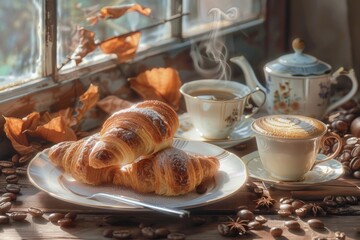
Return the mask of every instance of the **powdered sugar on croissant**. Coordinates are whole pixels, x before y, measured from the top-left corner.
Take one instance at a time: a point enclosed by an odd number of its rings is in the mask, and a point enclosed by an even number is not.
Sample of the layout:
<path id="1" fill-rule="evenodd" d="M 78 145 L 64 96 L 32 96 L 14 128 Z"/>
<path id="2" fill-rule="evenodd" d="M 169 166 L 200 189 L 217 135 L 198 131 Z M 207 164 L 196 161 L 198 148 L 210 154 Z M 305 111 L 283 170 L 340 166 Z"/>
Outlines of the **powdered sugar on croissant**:
<path id="1" fill-rule="evenodd" d="M 205 179 L 214 177 L 218 170 L 219 166 L 219 162 L 217 158 L 209 156 L 201 156 L 189 154 L 179 149 L 172 147 L 170 147 L 159 152 L 149 157 L 123 167 L 120 171 L 115 172 L 113 183 L 119 185 L 131 188 L 139 192 L 145 193 L 154 192 L 157 194 L 170 196 L 184 194 L 192 191 Z"/>
<path id="2" fill-rule="evenodd" d="M 125 165 L 132 162 L 140 156 L 149 155 L 172 145 L 174 135 L 179 124 L 177 113 L 168 105 L 160 101 L 151 100 L 145 101 L 135 105 L 130 108 L 116 112 L 105 121 L 100 132 L 100 136 L 99 140 L 95 145 L 90 153 L 89 165 L 95 168 L 101 168 L 114 165 Z"/>
<path id="3" fill-rule="evenodd" d="M 105 183 L 110 183 L 130 188 L 142 193 L 149 193 L 153 192 L 160 195 L 174 196 L 188 193 L 192 191 L 205 179 L 213 177 L 217 173 L 219 166 L 219 162 L 217 158 L 208 156 L 200 156 L 189 154 L 177 148 L 171 147 L 162 150 L 150 156 L 128 165 L 122 167 L 118 166 L 112 166 L 101 168 L 94 168 L 89 165 L 89 151 L 96 143 L 98 135 L 94 135 L 88 139 L 74 142 L 65 142 L 57 144 L 50 148 L 49 153 L 49 159 L 58 166 L 64 168 L 65 172 L 71 174 L 77 181 L 88 184 L 97 185 Z"/>

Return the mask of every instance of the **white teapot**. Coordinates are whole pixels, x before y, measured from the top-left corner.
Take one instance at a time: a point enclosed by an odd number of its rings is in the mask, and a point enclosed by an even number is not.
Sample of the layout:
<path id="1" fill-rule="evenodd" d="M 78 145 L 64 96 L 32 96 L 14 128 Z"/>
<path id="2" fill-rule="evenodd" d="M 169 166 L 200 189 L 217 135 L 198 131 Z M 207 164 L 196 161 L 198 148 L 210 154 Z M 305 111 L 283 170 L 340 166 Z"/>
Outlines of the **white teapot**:
<path id="1" fill-rule="evenodd" d="M 266 79 L 265 83 L 265 87 L 260 84 L 255 75 L 249 63 L 243 56 L 231 58 L 230 60 L 241 67 L 245 75 L 246 83 L 251 89 L 257 86 L 267 93 L 266 104 L 266 109 L 269 114 L 297 114 L 322 119 L 324 115 L 351 99 L 356 94 L 358 87 L 358 83 L 353 70 L 346 72 L 341 68 L 332 74 L 332 67 L 328 64 L 319 60 L 312 56 L 303 53 L 304 42 L 298 38 L 293 41 L 292 45 L 295 53 L 285 55 L 264 65 L 264 70 Z M 341 75 L 346 75 L 352 81 L 352 88 L 347 94 L 335 102 L 330 104 L 330 98 L 331 84 L 336 83 L 336 78 Z M 262 97 L 253 96 L 253 99 L 256 104 L 261 103 Z"/>

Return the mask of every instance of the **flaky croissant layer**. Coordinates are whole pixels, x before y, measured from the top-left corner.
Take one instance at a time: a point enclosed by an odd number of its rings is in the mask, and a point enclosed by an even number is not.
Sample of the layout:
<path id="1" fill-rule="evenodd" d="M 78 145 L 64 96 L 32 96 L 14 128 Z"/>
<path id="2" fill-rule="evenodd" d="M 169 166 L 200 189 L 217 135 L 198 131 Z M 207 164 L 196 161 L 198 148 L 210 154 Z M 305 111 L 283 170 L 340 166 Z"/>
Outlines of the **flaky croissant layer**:
<path id="1" fill-rule="evenodd" d="M 129 108 L 116 112 L 105 121 L 102 127 L 99 135 L 99 139 L 93 147 L 89 155 L 89 165 L 95 168 L 101 168 L 113 165 L 125 165 L 134 161 L 141 156 L 147 156 L 172 145 L 174 135 L 179 125 L 177 113 L 168 105 L 160 101 L 151 100 L 139 103 Z"/>
<path id="2" fill-rule="evenodd" d="M 124 166 L 111 166 L 103 168 L 94 168 L 89 165 L 89 150 L 96 143 L 98 135 L 94 135 L 88 139 L 74 142 L 66 142 L 57 144 L 50 148 L 49 153 L 49 159 L 56 165 L 63 168 L 66 172 L 72 175 L 77 181 L 88 184 L 97 185 L 105 183 L 109 183 L 126 187 L 142 193 L 149 193 L 153 192 L 160 195 L 174 196 L 188 193 L 192 191 L 205 179 L 214 177 L 218 170 L 219 166 L 218 158 L 212 157 L 192 155 L 173 147 L 166 148 L 150 156 L 128 165 Z"/>

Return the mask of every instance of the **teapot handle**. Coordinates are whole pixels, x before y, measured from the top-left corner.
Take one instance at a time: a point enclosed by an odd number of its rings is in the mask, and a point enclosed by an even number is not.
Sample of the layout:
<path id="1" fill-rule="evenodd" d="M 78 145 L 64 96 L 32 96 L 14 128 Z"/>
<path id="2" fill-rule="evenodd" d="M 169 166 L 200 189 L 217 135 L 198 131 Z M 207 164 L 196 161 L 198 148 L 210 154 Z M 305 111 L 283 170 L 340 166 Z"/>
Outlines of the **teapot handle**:
<path id="1" fill-rule="evenodd" d="M 243 117 L 246 119 L 247 119 L 251 117 L 260 110 L 261 107 L 265 104 L 266 100 L 266 95 L 265 91 L 264 91 L 258 87 L 256 87 L 250 94 L 246 101 L 246 105 L 245 108 L 250 109 L 251 109 L 251 113 L 248 114 Z M 254 105 L 250 103 L 250 97 L 257 93 L 261 93 L 264 96 L 258 106 L 254 106 Z"/>
<path id="2" fill-rule="evenodd" d="M 350 100 L 356 93 L 358 89 L 358 82 L 353 69 L 348 70 L 350 71 L 345 71 L 343 67 L 341 67 L 336 72 L 335 71 L 331 77 L 334 82 L 336 82 L 336 79 L 340 76 L 346 76 L 350 79 L 352 83 L 352 87 L 350 91 L 343 97 L 341 98 L 337 101 L 332 104 L 327 108 L 325 113 L 324 116 L 341 105 Z"/>

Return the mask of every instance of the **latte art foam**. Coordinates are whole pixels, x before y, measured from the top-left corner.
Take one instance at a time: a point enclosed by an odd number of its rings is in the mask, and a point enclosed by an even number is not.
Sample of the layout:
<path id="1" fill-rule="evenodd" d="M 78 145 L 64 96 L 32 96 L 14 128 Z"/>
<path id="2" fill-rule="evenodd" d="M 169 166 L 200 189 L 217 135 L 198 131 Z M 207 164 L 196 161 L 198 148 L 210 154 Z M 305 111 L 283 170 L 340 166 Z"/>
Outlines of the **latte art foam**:
<path id="1" fill-rule="evenodd" d="M 323 123 L 315 119 L 309 117 L 294 115 L 273 115 L 269 116 L 265 116 L 255 120 L 252 125 L 252 128 L 256 133 L 273 137 L 277 137 L 291 139 L 305 139 L 310 138 L 317 137 L 325 133 L 326 127 Z"/>

